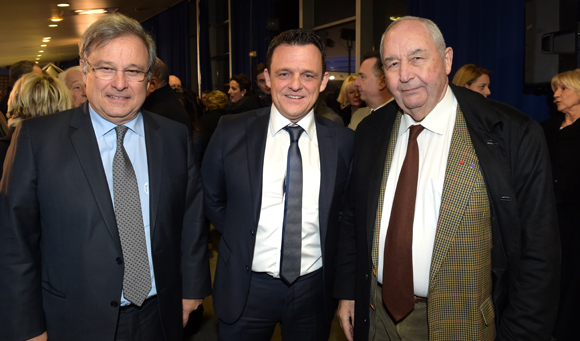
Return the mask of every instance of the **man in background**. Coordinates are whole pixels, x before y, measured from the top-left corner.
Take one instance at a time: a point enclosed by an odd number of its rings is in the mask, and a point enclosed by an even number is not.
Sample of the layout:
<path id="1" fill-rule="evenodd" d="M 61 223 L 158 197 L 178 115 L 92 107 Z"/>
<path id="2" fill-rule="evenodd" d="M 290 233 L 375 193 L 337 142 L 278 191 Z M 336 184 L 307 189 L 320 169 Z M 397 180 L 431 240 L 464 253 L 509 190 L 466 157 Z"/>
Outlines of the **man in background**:
<path id="1" fill-rule="evenodd" d="M 71 92 L 73 103 L 73 108 L 78 107 L 85 103 L 87 99 L 86 94 L 86 90 L 85 85 L 83 81 L 82 74 L 80 66 L 74 66 L 62 72 L 58 75 L 58 79 L 62 81 L 67 87 Z"/>

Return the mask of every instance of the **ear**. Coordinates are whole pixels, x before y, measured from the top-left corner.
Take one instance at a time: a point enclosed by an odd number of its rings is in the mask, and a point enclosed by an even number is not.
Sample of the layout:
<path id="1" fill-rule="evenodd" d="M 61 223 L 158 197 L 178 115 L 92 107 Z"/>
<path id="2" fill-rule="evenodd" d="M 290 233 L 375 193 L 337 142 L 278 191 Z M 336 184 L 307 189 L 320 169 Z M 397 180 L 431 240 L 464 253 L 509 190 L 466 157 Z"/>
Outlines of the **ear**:
<path id="1" fill-rule="evenodd" d="M 386 77 L 383 73 L 378 79 L 378 87 L 380 91 L 384 90 L 387 85 Z"/>
<path id="2" fill-rule="evenodd" d="M 149 81 L 147 87 L 147 96 L 149 95 L 157 89 L 159 82 L 157 78 L 153 76 Z"/>
<path id="3" fill-rule="evenodd" d="M 241 92 L 242 95 L 245 95 L 247 92 L 246 88 L 245 90 L 244 88 Z"/>
<path id="4" fill-rule="evenodd" d="M 87 84 L 87 72 L 85 71 L 84 64 L 84 60 L 81 59 L 79 62 L 79 65 L 81 70 L 82 78 L 84 83 Z"/>
<path id="5" fill-rule="evenodd" d="M 324 91 L 326 87 L 329 80 L 329 73 L 327 72 L 325 72 L 323 76 L 322 81 L 321 83 L 319 92 L 320 92 Z"/>
<path id="6" fill-rule="evenodd" d="M 270 88 L 271 88 L 271 81 L 268 69 L 266 68 L 263 73 L 264 73 L 266 85 Z"/>
<path id="7" fill-rule="evenodd" d="M 446 70 L 446 74 L 449 75 L 451 71 L 452 66 L 453 52 L 452 48 L 451 47 L 447 47 L 445 51 L 444 58 L 445 66 Z"/>

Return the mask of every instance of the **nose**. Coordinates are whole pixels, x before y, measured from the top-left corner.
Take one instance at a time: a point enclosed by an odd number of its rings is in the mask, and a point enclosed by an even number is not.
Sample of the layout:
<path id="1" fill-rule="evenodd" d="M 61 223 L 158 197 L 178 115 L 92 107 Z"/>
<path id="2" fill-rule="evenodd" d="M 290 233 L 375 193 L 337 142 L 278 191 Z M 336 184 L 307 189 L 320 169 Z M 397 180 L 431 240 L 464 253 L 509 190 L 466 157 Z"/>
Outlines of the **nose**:
<path id="1" fill-rule="evenodd" d="M 410 64 L 405 61 L 401 61 L 400 63 L 399 76 L 401 82 L 405 83 L 412 79 L 413 78 L 413 74 Z"/>
<path id="2" fill-rule="evenodd" d="M 560 89 L 557 89 L 553 96 L 555 98 L 560 97 Z"/>
<path id="3" fill-rule="evenodd" d="M 125 77 L 123 72 L 119 70 L 120 71 L 117 71 L 113 79 L 112 78 L 113 86 L 114 88 L 120 91 L 125 90 L 123 89 L 127 88 L 127 81 Z"/>
<path id="4" fill-rule="evenodd" d="M 488 88 L 490 87 L 486 87 L 484 94 L 487 96 L 489 96 L 491 93 L 490 89 Z"/>
<path id="5" fill-rule="evenodd" d="M 359 86 L 360 88 L 361 78 L 359 77 L 355 80 L 354 84 L 355 88 L 357 91 L 358 93 Z"/>
<path id="6" fill-rule="evenodd" d="M 300 74 L 297 74 L 293 75 L 290 81 L 289 88 L 290 89 L 294 91 L 298 91 L 303 88 L 302 87 L 301 75 Z"/>

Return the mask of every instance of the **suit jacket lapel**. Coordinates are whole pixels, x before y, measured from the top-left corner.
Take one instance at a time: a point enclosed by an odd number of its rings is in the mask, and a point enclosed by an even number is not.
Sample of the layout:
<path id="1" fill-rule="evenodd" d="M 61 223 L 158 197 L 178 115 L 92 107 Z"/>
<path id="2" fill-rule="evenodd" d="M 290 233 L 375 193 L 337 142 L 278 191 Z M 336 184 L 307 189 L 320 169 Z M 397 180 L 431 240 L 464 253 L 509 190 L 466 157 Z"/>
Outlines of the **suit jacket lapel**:
<path id="1" fill-rule="evenodd" d="M 430 285 L 434 285 L 434 279 L 446 256 L 450 246 L 458 228 L 467 205 L 476 180 L 479 173 L 479 162 L 471 141 L 461 110 L 458 105 L 457 111 L 457 115 L 449 152 L 441 201 L 440 212 L 434 246 L 430 274 Z"/>
<path id="2" fill-rule="evenodd" d="M 150 230 L 152 235 L 155 228 L 161 188 L 161 173 L 164 162 L 163 157 L 163 140 L 157 131 L 159 125 L 148 112 L 144 111 L 142 113 L 144 122 L 145 136 L 147 154 L 147 158 L 149 178 L 149 189 L 150 193 L 149 197 L 150 215 Z"/>
<path id="3" fill-rule="evenodd" d="M 99 150 L 94 131 L 88 110 L 88 103 L 81 107 L 77 108 L 71 119 L 70 126 L 70 139 L 85 175 L 91 189 L 97 205 L 114 242 L 120 252 L 121 246 L 111 197 Z"/>
<path id="4" fill-rule="evenodd" d="M 257 111 L 255 116 L 246 121 L 246 138 L 247 148 L 246 152 L 248 163 L 248 169 L 250 181 L 249 187 L 254 205 L 254 217 L 256 224 L 258 223 L 261 209 L 262 186 L 263 170 L 264 157 L 266 142 L 266 138 L 268 133 L 268 126 L 270 114 L 270 108 L 266 108 Z"/>
<path id="5" fill-rule="evenodd" d="M 336 179 L 338 150 L 336 141 L 335 128 L 327 126 L 324 124 L 321 118 L 315 115 L 315 119 L 318 141 L 320 160 L 320 179 L 319 202 L 319 221 L 321 242 L 322 250 L 325 250 L 325 244 L 330 208 L 334 191 L 334 187 Z"/>

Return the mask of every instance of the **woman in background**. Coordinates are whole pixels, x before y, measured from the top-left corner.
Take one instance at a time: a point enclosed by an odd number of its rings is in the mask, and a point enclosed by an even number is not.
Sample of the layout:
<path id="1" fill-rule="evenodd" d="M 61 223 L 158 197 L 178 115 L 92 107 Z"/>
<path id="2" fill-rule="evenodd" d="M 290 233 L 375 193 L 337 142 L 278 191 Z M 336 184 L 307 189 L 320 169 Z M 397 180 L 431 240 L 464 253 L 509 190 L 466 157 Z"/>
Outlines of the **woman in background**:
<path id="1" fill-rule="evenodd" d="M 490 76 L 491 71 L 473 64 L 466 64 L 459 69 L 454 76 L 452 82 L 455 86 L 465 87 L 473 91 L 477 92 L 481 94 L 487 98 L 491 93 L 489 88 L 490 84 Z"/>
<path id="2" fill-rule="evenodd" d="M 555 116 L 542 123 L 550 155 L 555 197 L 558 215 L 561 241 L 562 253 L 559 312 L 553 336 L 560 340 L 574 340 L 578 339 L 577 321 L 580 320 L 580 296 L 577 291 L 580 286 L 580 123 L 580 69 L 557 74 L 551 81 L 551 86 L 554 93 L 554 99 L 558 112 Z"/>
<path id="3" fill-rule="evenodd" d="M 221 91 L 217 90 L 218 91 L 211 91 L 206 98 L 206 106 L 207 110 L 206 114 L 201 117 L 199 121 L 199 125 L 202 138 L 202 149 L 200 157 L 202 159 L 206 148 L 216 128 L 221 117 L 227 114 L 224 109 L 228 99 L 227 95 Z"/>
<path id="4" fill-rule="evenodd" d="M 353 74 L 347 77 L 341 86 L 340 93 L 337 99 L 341 106 L 339 114 L 343 120 L 346 127 L 349 124 L 352 116 L 358 109 L 365 106 L 365 104 L 360 97 L 360 95 L 354 84 L 358 76 Z"/>
<path id="5" fill-rule="evenodd" d="M 230 80 L 230 86 L 228 92 L 230 102 L 226 105 L 225 109 L 228 114 L 236 114 L 252 110 L 261 108 L 261 104 L 258 98 L 251 93 L 251 80 L 244 74 L 234 75 Z"/>
<path id="6" fill-rule="evenodd" d="M 19 121 L 39 116 L 47 115 L 72 108 L 72 98 L 69 89 L 59 80 L 48 75 L 37 73 L 30 73 L 22 76 L 15 84 L 8 101 L 8 109 L 7 113 L 9 129 L 8 135 L 0 139 L 0 160 L 3 164 L 14 131 Z M 2 168 L 0 168 L 0 176 L 2 172 Z"/>

